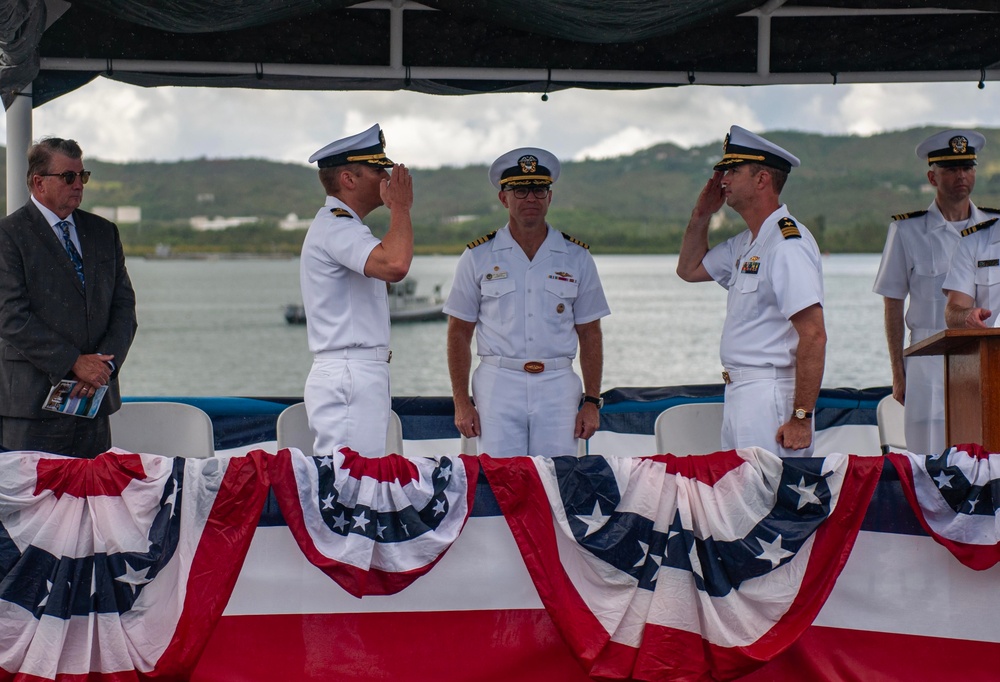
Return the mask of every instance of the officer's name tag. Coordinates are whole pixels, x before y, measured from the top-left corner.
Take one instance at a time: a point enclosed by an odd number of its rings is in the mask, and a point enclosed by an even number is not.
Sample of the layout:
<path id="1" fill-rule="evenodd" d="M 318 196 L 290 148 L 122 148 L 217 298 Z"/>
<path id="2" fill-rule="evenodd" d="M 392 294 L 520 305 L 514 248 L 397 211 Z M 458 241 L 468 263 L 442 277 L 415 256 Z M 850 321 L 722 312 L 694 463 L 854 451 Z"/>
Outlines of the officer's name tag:
<path id="1" fill-rule="evenodd" d="M 489 281 L 493 280 L 506 279 L 508 276 L 508 272 L 504 271 L 498 272 L 487 273 L 484 278 L 485 280 Z"/>
<path id="2" fill-rule="evenodd" d="M 981 268 L 985 267 L 1000 266 L 1000 259 L 993 259 L 989 260 L 981 260 L 977 262 L 977 267 Z"/>

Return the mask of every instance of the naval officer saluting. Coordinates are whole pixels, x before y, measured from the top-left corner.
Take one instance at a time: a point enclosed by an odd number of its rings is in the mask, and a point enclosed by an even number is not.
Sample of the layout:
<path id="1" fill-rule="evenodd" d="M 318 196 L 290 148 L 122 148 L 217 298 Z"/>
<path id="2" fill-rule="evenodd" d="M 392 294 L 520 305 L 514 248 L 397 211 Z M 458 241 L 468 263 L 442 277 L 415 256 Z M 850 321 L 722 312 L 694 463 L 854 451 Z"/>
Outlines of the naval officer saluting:
<path id="1" fill-rule="evenodd" d="M 595 265 L 586 245 L 550 227 L 545 220 L 552 197 L 552 185 L 558 178 L 561 166 L 555 156 L 543 149 L 521 148 L 505 153 L 492 164 L 489 176 L 510 219 L 503 228 L 469 244 L 459 261 L 454 282 L 443 311 L 450 315 L 448 330 L 448 361 L 455 405 L 455 424 L 464 437 L 478 437 L 479 451 L 497 457 L 524 455 L 550 456 L 576 454 L 578 438 L 588 439 L 598 429 L 603 352 L 600 319 L 610 313 Z M 481 362 L 472 377 L 473 403 L 469 396 L 472 339 L 474 333 Z M 571 367 L 579 344 L 582 382 Z"/>
<path id="2" fill-rule="evenodd" d="M 409 270 L 413 252 L 413 237 L 410 214 L 413 199 L 412 180 L 407 168 L 386 158 L 384 137 L 378 124 L 361 133 L 332 142 L 308 158 L 319 165 L 319 177 L 328 197 L 309 228 L 301 252 L 300 283 L 306 317 L 308 344 L 315 358 L 303 392 L 310 428 L 315 437 L 314 454 L 325 456 L 344 444 L 366 457 L 381 457 L 384 452 L 391 402 L 389 383 L 389 315 L 386 283 L 401 281 Z M 388 231 L 380 241 L 362 221 L 369 213 L 383 204 L 391 211 Z"/>
<path id="3" fill-rule="evenodd" d="M 683 239 L 676 272 L 684 280 L 694 282 L 714 280 L 729 291 L 720 352 L 726 384 L 722 436 L 722 448 L 762 447 L 784 457 L 812 455 L 813 445 L 813 412 L 824 372 L 826 337 L 824 320 L 822 271 L 818 246 L 809 232 L 793 218 L 778 198 L 792 167 L 798 167 L 799 159 L 779 146 L 740 127 L 732 126 L 725 142 L 723 158 L 699 196 Z M 737 212 L 749 229 L 709 250 L 708 231 L 710 217 L 725 203 Z"/>

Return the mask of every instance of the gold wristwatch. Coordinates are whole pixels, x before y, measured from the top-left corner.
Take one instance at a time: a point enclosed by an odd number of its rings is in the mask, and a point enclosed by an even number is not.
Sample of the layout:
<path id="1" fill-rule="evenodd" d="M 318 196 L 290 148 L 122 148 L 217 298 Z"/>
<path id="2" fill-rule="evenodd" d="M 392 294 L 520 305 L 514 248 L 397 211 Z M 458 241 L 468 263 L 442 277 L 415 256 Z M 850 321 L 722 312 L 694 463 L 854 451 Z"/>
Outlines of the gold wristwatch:
<path id="1" fill-rule="evenodd" d="M 793 413 L 794 417 L 801 420 L 804 419 L 811 419 L 813 415 L 813 411 L 807 411 L 803 408 L 796 408 Z"/>

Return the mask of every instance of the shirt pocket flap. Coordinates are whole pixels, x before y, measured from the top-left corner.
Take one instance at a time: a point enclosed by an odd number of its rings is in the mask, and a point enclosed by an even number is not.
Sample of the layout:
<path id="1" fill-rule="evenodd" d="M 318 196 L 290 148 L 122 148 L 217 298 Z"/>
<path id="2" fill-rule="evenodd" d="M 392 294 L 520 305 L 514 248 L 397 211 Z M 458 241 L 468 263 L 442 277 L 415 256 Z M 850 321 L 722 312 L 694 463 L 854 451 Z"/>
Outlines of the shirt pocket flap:
<path id="1" fill-rule="evenodd" d="M 548 279 L 545 283 L 545 289 L 550 293 L 560 298 L 567 299 L 576 299 L 578 290 L 578 283 L 555 279 Z"/>
<path id="2" fill-rule="evenodd" d="M 481 290 L 483 298 L 497 298 L 516 291 L 516 284 L 514 280 L 510 278 L 503 278 L 505 279 L 483 280 L 481 283 Z"/>

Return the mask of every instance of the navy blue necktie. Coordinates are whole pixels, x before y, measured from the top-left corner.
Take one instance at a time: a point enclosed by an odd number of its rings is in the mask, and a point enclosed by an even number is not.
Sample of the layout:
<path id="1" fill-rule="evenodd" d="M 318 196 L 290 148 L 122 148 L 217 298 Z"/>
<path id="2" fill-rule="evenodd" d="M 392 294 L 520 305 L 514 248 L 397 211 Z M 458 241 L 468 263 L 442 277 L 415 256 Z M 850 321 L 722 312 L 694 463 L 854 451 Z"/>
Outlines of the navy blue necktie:
<path id="1" fill-rule="evenodd" d="M 85 286 L 85 279 L 82 258 L 71 238 L 69 230 L 71 223 L 64 220 L 55 224 L 62 230 L 64 245 L 66 251 L 73 265 L 80 280 L 81 284 Z"/>

